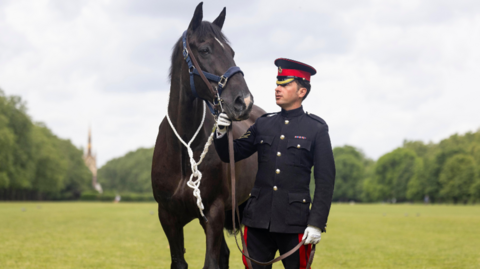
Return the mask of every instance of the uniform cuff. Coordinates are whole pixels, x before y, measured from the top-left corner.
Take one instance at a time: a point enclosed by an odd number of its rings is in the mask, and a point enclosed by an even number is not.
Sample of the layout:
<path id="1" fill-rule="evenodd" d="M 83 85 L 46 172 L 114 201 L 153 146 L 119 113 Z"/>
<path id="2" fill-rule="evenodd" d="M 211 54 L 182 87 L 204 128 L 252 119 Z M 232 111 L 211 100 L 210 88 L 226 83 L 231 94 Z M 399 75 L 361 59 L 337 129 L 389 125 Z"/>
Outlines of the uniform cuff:
<path id="1" fill-rule="evenodd" d="M 324 228 L 320 228 L 316 226 L 308 224 L 307 226 L 310 227 L 316 228 L 320 230 L 322 233 L 326 233 L 326 229 L 327 225 L 326 223 Z"/>
<path id="2" fill-rule="evenodd" d="M 225 131 L 223 132 L 219 131 L 219 128 L 216 128 L 216 138 L 219 139 L 223 137 L 226 133 L 226 128 L 224 128 Z"/>

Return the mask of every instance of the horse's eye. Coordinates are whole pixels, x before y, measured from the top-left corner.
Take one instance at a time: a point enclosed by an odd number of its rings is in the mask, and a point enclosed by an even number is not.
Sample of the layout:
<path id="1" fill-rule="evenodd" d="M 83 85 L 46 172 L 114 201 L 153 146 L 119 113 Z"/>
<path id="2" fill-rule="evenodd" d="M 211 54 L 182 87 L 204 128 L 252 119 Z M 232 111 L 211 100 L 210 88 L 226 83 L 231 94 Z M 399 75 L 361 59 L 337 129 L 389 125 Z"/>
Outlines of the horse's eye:
<path id="1" fill-rule="evenodd" d="M 207 48 L 201 48 L 200 47 L 199 52 L 203 54 L 208 54 L 209 53 L 209 49 Z"/>

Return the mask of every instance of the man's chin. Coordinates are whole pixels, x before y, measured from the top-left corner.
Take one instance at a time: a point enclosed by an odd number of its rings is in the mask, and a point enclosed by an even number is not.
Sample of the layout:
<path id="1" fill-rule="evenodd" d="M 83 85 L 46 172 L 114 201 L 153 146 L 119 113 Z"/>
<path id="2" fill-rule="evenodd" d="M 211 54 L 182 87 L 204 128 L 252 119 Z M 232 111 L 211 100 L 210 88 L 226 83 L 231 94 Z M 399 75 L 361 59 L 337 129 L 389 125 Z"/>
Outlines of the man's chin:
<path id="1" fill-rule="evenodd" d="M 282 102 L 276 102 L 277 106 L 278 106 L 283 109 L 284 107 L 284 103 Z"/>

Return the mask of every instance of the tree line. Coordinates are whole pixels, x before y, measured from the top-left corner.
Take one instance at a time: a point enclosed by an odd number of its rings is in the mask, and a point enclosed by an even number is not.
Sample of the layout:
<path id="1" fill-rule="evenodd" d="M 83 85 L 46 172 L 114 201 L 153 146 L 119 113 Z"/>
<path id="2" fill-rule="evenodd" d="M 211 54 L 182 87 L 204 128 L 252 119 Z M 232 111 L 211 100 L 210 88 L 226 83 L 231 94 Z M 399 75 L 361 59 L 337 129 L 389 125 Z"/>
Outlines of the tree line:
<path id="1" fill-rule="evenodd" d="M 405 140 L 402 146 L 382 156 L 375 162 L 365 157 L 361 150 L 351 146 L 336 147 L 333 151 L 337 169 L 334 197 L 334 201 L 393 202 L 420 202 L 418 201 L 441 203 L 480 203 L 480 130 L 476 132 L 469 132 L 463 135 L 454 134 L 436 144 Z"/>
<path id="2" fill-rule="evenodd" d="M 99 169 L 97 175 L 97 179 L 105 190 L 108 190 L 120 193 L 152 193 L 151 180 L 151 168 L 153 152 L 153 148 L 141 148 L 134 151 L 132 151 L 121 157 L 112 159 Z"/>
<path id="3" fill-rule="evenodd" d="M 85 165 L 82 158 L 82 150 L 77 148 L 68 140 L 58 138 L 43 123 L 33 122 L 27 112 L 26 103 L 18 96 L 7 96 L 0 88 L 0 200 L 63 200 L 78 199 L 83 191 L 91 188 L 92 174 Z"/>

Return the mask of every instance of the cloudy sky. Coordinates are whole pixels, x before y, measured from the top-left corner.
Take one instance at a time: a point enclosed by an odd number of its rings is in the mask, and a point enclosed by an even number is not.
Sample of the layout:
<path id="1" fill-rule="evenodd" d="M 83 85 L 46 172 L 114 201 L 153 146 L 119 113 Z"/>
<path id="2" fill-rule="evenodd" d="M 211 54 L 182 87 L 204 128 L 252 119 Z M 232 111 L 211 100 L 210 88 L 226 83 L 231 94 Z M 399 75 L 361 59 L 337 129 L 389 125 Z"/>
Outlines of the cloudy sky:
<path id="1" fill-rule="evenodd" d="M 452 134 L 478 130 L 480 124 L 480 1 L 404 1 L 368 1 L 352 0 L 330 1 L 271 1 L 204 1 L 204 20 L 213 21 L 226 5 L 227 15 L 223 30 L 236 52 L 235 60 L 245 73 L 245 78 L 257 104 L 268 111 L 278 111 L 274 99 L 276 68 L 272 62 L 279 57 L 291 58 L 313 65 L 319 73 L 312 78 L 312 92 L 304 103 L 305 110 L 321 116 L 329 125 L 333 146 L 349 144 L 360 148 L 370 157 L 375 159 L 401 145 L 404 139 L 438 142 Z M 28 102 L 29 113 L 35 121 L 42 121 L 60 137 L 70 139 L 78 147 L 86 147 L 88 128 L 92 127 L 94 148 L 98 153 L 99 167 L 109 160 L 141 147 L 154 146 L 159 124 L 165 115 L 169 88 L 168 72 L 173 45 L 187 27 L 198 1 L 124 0 L 30 0 L 0 0 L 0 87 L 9 95 L 19 95 Z"/>

